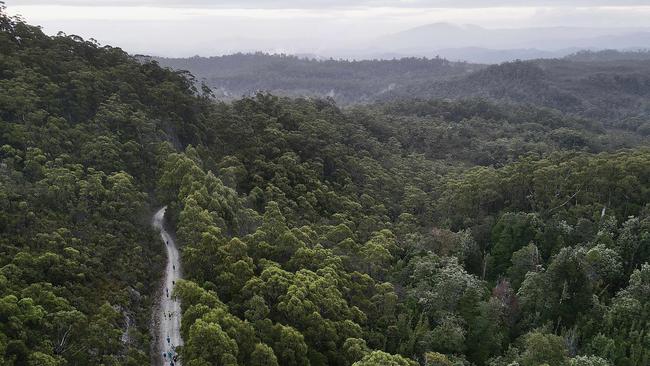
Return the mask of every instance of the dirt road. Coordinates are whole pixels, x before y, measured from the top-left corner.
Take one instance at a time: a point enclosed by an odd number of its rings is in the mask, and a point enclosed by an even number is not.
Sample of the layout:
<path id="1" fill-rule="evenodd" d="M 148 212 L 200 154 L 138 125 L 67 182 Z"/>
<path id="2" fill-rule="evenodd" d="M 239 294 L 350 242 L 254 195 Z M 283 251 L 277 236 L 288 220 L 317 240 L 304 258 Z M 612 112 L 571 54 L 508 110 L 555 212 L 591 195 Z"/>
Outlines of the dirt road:
<path id="1" fill-rule="evenodd" d="M 172 292 L 175 282 L 182 278 L 180 263 L 179 252 L 173 239 L 164 228 L 164 215 L 166 207 L 164 207 L 155 213 L 152 224 L 156 229 L 160 230 L 160 236 L 166 248 L 168 259 L 165 271 L 162 293 L 159 303 L 157 316 L 159 346 L 158 350 L 162 357 L 162 365 L 171 366 L 169 365 L 180 366 L 180 361 L 172 361 L 176 354 L 175 347 L 183 344 L 180 334 L 180 319 L 181 313 L 180 302 L 176 299 L 172 297 Z"/>

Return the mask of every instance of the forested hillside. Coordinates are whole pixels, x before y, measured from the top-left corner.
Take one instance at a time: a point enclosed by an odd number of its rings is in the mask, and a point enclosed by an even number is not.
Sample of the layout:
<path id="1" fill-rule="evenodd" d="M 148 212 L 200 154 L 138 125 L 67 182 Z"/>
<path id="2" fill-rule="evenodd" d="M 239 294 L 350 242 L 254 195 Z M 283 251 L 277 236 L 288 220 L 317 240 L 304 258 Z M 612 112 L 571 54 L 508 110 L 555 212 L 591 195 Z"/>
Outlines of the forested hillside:
<path id="1" fill-rule="evenodd" d="M 191 81 L 151 64 L 140 64 L 119 49 L 88 42 L 74 36 L 47 37 L 39 29 L 0 14 L 0 365 L 143 365 L 149 362 L 149 326 L 152 301 L 165 258 L 154 233 L 148 229 L 160 155 L 173 149 L 167 141 L 177 141 L 187 134 L 191 125 L 200 123 L 202 110 L 208 103 L 191 93 Z"/>
<path id="2" fill-rule="evenodd" d="M 608 124 L 621 127 L 647 135 L 649 127 L 650 106 L 647 99 L 650 94 L 650 59 L 636 59 L 636 54 L 631 54 L 628 59 L 601 60 L 596 56 L 590 61 L 584 53 L 583 58 L 579 55 L 572 59 L 518 61 L 495 65 L 465 76 L 442 82 L 433 82 L 426 80 L 396 88 L 381 98 L 387 100 L 417 96 L 423 98 L 456 98 L 479 97 L 519 104 L 529 104 L 557 109 L 563 112 L 603 121 Z"/>
<path id="3" fill-rule="evenodd" d="M 357 61 L 335 60 L 321 60 L 285 55 L 272 55 L 261 53 L 253 54 L 236 54 L 217 57 L 165 58 L 150 58 L 164 66 L 179 70 L 187 70 L 211 87 L 218 98 L 224 100 L 231 100 L 253 95 L 258 91 L 265 91 L 284 96 L 294 96 L 331 97 L 339 103 L 346 104 L 374 101 L 380 96 L 400 86 L 423 80 L 434 81 L 443 80 L 482 68 L 483 66 L 457 62 L 451 62 L 443 59 L 407 58 L 396 60 L 363 60 Z"/>
<path id="4" fill-rule="evenodd" d="M 603 61 L 607 62 L 612 61 L 629 61 L 631 60 L 646 61 L 650 60 L 650 50 L 627 51 L 612 50 L 590 51 L 586 50 L 577 52 L 573 54 L 566 56 L 565 59 L 582 62 L 599 61 Z"/>
<path id="5" fill-rule="evenodd" d="M 647 101 L 650 94 L 650 59 L 647 52 L 626 52 L 612 51 L 590 52 L 585 51 L 560 59 L 546 59 L 510 62 L 489 66 L 446 61 L 442 59 L 408 58 L 397 60 L 376 60 L 358 61 L 332 60 L 320 61 L 287 56 L 260 54 L 240 54 L 218 57 L 177 59 L 155 58 L 161 65 L 180 70 L 188 70 L 214 89 L 217 99 L 232 100 L 244 95 L 253 95 L 259 90 L 286 96 L 301 96 L 330 97 L 342 105 L 402 100 L 440 98 L 458 99 L 483 98 L 495 101 L 550 108 L 592 119 L 647 136 L 650 132 L 650 106 Z"/>
<path id="6" fill-rule="evenodd" d="M 143 365 L 151 358 L 149 329 L 151 305 L 160 285 L 164 248 L 155 238 L 148 221 L 157 207 L 167 205 L 167 219 L 178 238 L 186 280 L 177 283 L 173 295 L 181 298 L 183 347 L 178 349 L 184 365 L 312 365 L 404 365 L 640 366 L 650 364 L 650 148 L 637 131 L 614 129 L 604 123 L 543 108 L 474 100 L 409 100 L 342 108 L 330 99 L 285 98 L 263 93 L 229 102 L 216 102 L 188 76 L 74 36 L 49 37 L 18 19 L 0 15 L 0 365 Z"/>

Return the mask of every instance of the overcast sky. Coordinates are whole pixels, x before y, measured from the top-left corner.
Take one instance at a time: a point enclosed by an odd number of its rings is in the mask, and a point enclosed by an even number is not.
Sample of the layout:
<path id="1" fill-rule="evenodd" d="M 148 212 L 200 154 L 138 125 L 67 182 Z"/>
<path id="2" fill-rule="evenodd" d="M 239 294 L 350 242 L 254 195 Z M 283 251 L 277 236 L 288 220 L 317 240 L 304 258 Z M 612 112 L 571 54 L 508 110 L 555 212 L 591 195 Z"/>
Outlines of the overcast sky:
<path id="1" fill-rule="evenodd" d="M 444 22 L 459 24 L 473 24 L 489 28 L 508 28 L 564 26 L 607 28 L 628 27 L 650 27 L 650 0 L 372 0 L 38 0 L 5 0 L 9 14 L 22 14 L 30 23 L 41 25 L 47 33 L 53 34 L 59 31 L 96 39 L 101 43 L 119 46 L 130 52 L 169 56 L 210 55 L 257 49 L 266 51 L 311 52 L 354 44 L 361 41 L 431 23 Z"/>

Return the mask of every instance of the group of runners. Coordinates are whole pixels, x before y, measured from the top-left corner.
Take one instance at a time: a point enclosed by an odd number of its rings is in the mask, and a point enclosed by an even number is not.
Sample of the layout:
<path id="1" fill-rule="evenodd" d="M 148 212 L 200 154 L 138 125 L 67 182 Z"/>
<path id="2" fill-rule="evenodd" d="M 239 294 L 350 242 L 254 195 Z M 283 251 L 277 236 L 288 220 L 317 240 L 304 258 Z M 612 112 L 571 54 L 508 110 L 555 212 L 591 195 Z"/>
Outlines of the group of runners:
<path id="1" fill-rule="evenodd" d="M 163 358 L 165 361 L 169 361 L 169 365 L 171 366 L 175 366 L 176 363 L 178 359 L 178 356 L 176 352 L 176 347 L 175 345 L 171 343 L 171 339 L 169 335 L 168 334 L 166 338 L 167 346 L 169 349 L 165 352 L 163 352 Z M 172 312 L 167 313 L 163 312 L 163 317 L 171 320 L 173 317 L 174 313 Z"/>
<path id="2" fill-rule="evenodd" d="M 165 362 L 169 362 L 169 366 L 175 366 L 178 360 L 178 355 L 176 352 L 176 346 L 171 343 L 171 339 L 169 335 L 167 335 L 166 340 L 166 345 L 169 349 L 163 353 L 163 358 Z M 163 318 L 167 319 L 172 320 L 174 313 L 172 312 L 167 313 L 163 311 Z M 169 288 L 165 288 L 166 293 L 166 297 L 169 298 Z M 175 286 L 175 281 L 172 281 L 172 286 Z M 175 265 L 172 265 L 174 272 L 175 270 Z M 166 239 L 165 243 L 168 245 L 169 243 Z"/>
<path id="3" fill-rule="evenodd" d="M 163 352 L 163 358 L 165 361 L 169 361 L 170 366 L 174 366 L 178 359 L 178 356 L 175 350 L 175 345 L 171 344 L 171 340 L 169 336 L 167 336 L 166 340 L 169 348 L 167 352 Z"/>

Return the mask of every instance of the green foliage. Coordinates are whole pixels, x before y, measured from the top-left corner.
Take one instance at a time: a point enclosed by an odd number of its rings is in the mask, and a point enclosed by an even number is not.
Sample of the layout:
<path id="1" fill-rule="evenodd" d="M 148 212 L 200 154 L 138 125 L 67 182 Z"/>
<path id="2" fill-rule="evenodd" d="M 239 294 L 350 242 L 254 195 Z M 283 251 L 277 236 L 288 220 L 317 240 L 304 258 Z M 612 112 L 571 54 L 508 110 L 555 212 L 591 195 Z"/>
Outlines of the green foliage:
<path id="1" fill-rule="evenodd" d="M 391 355 L 387 353 L 380 351 L 374 351 L 359 361 L 354 363 L 353 366 L 368 366 L 375 365 L 398 366 L 414 366 L 418 364 L 413 361 L 409 360 L 398 355 Z"/>
<path id="2" fill-rule="evenodd" d="M 523 366 L 536 366 L 545 364 L 561 366 L 567 364 L 566 351 L 563 339 L 561 337 L 551 334 L 546 334 L 538 332 L 528 333 L 524 338 L 524 350 L 521 356 L 520 364 Z"/>
<path id="3" fill-rule="evenodd" d="M 187 343 L 183 348 L 183 358 L 190 360 L 188 364 L 205 365 L 203 364 L 220 365 L 228 365 L 231 359 L 236 358 L 238 351 L 237 343 L 226 334 L 217 323 L 208 323 L 199 318 L 191 327 Z"/>
<path id="4" fill-rule="evenodd" d="M 159 242 L 149 227 L 151 197 L 147 194 L 155 185 L 158 153 L 165 138 L 189 135 L 179 123 L 179 117 L 196 122 L 205 103 L 193 95 L 191 82 L 181 76 L 149 63 L 140 63 L 118 48 L 104 47 L 76 36 L 47 36 L 38 28 L 26 24 L 20 19 L 6 16 L 2 6 L 0 13 L 0 171 L 0 280 L 0 357 L 6 365 L 94 365 L 143 364 L 148 362 L 150 312 L 163 260 Z M 173 102 L 157 93 L 163 87 L 180 97 Z M 199 108 L 185 109 L 190 99 Z"/>
<path id="5" fill-rule="evenodd" d="M 509 266 L 512 254 L 517 251 L 525 245 L 534 240 L 538 236 L 539 226 L 538 219 L 533 214 L 521 214 L 505 213 L 497 222 L 492 231 L 492 246 L 490 255 L 493 261 L 492 266 L 492 270 L 495 275 L 503 274 Z"/>
<path id="6" fill-rule="evenodd" d="M 596 356 L 577 356 L 570 359 L 568 365 L 571 366 L 610 366 L 611 363 L 604 359 Z"/>

